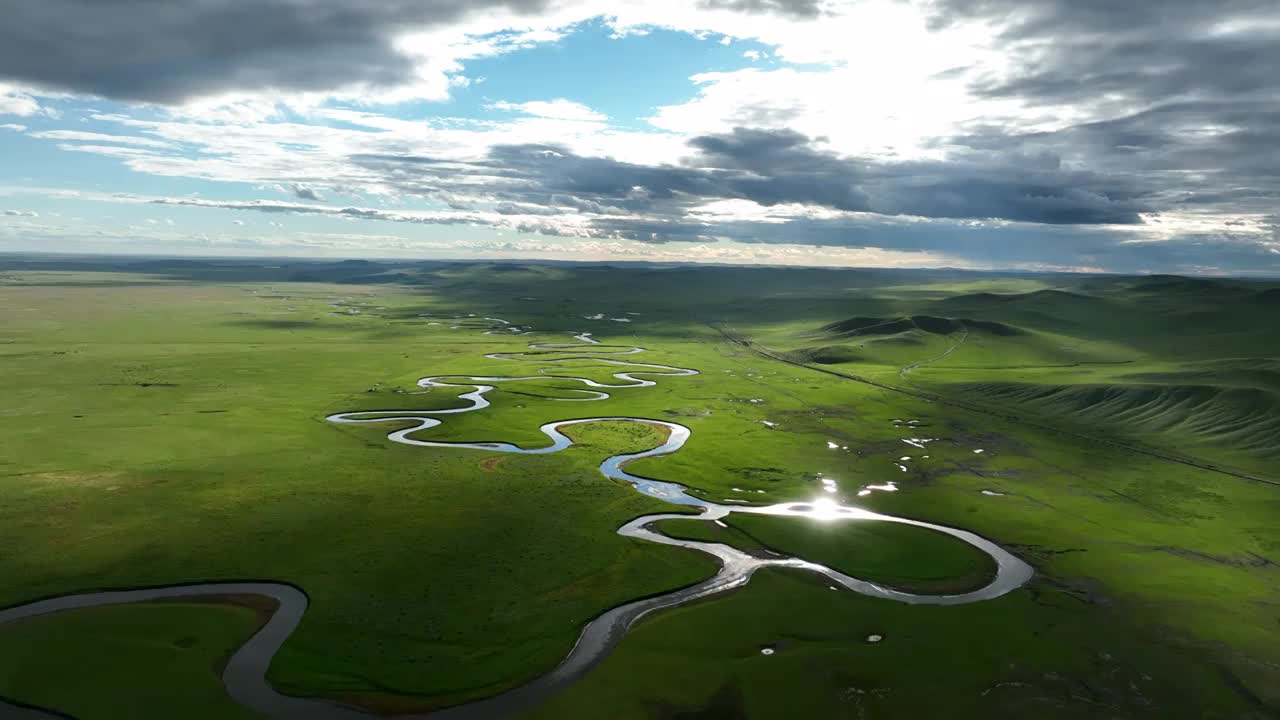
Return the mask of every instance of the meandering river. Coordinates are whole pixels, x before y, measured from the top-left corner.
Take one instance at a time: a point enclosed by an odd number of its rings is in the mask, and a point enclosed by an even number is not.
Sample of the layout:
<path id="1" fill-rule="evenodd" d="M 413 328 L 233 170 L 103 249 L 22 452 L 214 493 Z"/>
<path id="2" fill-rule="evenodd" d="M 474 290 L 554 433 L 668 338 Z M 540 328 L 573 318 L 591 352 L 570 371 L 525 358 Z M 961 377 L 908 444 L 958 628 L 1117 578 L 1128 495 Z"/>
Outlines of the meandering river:
<path id="1" fill-rule="evenodd" d="M 609 457 L 599 466 L 603 476 L 630 484 L 635 490 L 673 504 L 700 508 L 701 515 L 657 514 L 637 518 L 617 529 L 618 534 L 660 544 L 684 547 L 712 555 L 722 563 L 718 573 L 703 582 L 659 596 L 642 599 L 610 609 L 586 625 L 573 649 L 557 667 L 530 683 L 486 699 L 430 713 L 396 716 L 407 719 L 447 720 L 502 717 L 538 703 L 584 675 L 616 646 L 630 626 L 644 615 L 744 585 L 758 568 L 785 567 L 817 573 L 851 592 L 912 604 L 952 605 L 993 599 L 1025 584 L 1033 574 L 1031 567 L 993 542 L 965 530 L 876 513 L 829 499 L 758 506 L 718 504 L 690 495 L 684 485 L 631 475 L 624 467 L 633 460 L 677 453 L 690 439 L 692 430 L 680 424 L 647 418 L 606 416 L 555 421 L 541 427 L 551 444 L 528 448 L 505 442 L 445 442 L 420 439 L 416 434 L 444 423 L 448 415 L 480 411 L 491 405 L 485 396 L 499 384 L 554 379 L 580 383 L 585 388 L 567 390 L 579 397 L 552 399 L 563 403 L 608 400 L 608 389 L 653 387 L 656 377 L 697 376 L 698 370 L 603 357 L 642 354 L 644 347 L 603 345 L 586 332 L 573 335 L 578 342 L 531 344 L 529 352 L 489 354 L 490 359 L 545 363 L 582 359 L 629 369 L 611 374 L 617 383 L 601 383 L 588 378 L 549 374 L 518 376 L 432 376 L 417 381 L 422 388 L 455 388 L 466 406 L 440 410 L 357 411 L 332 415 L 326 419 L 335 423 L 412 423 L 388 435 L 389 441 L 416 446 L 531 454 L 556 453 L 574 444 L 563 428 L 604 421 L 644 423 L 668 430 L 664 443 L 646 451 Z M 713 521 L 734 513 L 788 516 L 814 522 L 877 521 L 901 523 L 944 533 L 984 551 L 996 562 L 996 577 L 986 586 L 964 594 L 930 595 L 908 593 L 855 578 L 797 557 L 759 558 L 727 545 L 671 538 L 651 528 L 658 520 L 693 517 Z M 240 704 L 272 718 L 295 720 L 369 720 L 373 714 L 323 699 L 293 697 L 277 692 L 266 679 L 269 663 L 303 618 L 309 600 L 300 588 L 272 582 L 198 584 L 67 595 L 0 610 L 0 624 L 83 608 L 179 598 L 254 595 L 272 598 L 279 607 L 263 627 L 228 659 L 222 678 L 229 695 Z M 66 718 L 62 714 L 0 702 L 0 718 Z"/>

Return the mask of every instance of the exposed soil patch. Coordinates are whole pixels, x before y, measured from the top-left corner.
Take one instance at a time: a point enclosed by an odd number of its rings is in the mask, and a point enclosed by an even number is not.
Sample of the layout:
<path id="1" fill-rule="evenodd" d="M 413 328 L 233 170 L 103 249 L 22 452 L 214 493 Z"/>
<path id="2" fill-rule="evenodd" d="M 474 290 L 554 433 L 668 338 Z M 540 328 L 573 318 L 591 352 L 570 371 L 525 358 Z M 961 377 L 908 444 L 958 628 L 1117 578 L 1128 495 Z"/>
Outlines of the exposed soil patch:
<path id="1" fill-rule="evenodd" d="M 697 708 L 679 708 L 666 705 L 653 706 L 647 716 L 662 720 L 736 720 L 747 717 L 741 691 L 736 684 L 727 684 L 720 687 L 706 702 L 704 706 Z"/>
<path id="2" fill-rule="evenodd" d="M 1170 546 L 1154 546 L 1145 549 L 1171 554 L 1183 558 L 1198 560 L 1234 567 L 1274 567 L 1278 564 L 1266 557 L 1250 552 L 1237 556 L 1229 556 L 1215 555 L 1185 548 Z"/>
<path id="3" fill-rule="evenodd" d="M 488 473 L 492 473 L 497 471 L 502 463 L 506 460 L 507 456 L 503 455 L 499 455 L 491 458 L 487 458 L 479 463 L 479 466 L 481 470 Z"/>
<path id="4" fill-rule="evenodd" d="M 706 417 L 712 414 L 712 410 L 688 408 L 683 408 L 674 410 L 664 410 L 665 415 L 673 417 Z"/>
<path id="5" fill-rule="evenodd" d="M 745 480 L 755 482 L 768 482 L 775 483 L 797 478 L 806 479 L 805 473 L 791 472 L 780 468 L 770 467 L 743 467 L 741 468 L 729 468 L 729 472 Z"/>
<path id="6" fill-rule="evenodd" d="M 962 447 L 969 448 L 979 448 L 989 451 L 995 449 L 1007 451 L 1020 451 L 1026 448 L 1025 443 L 1007 435 L 987 432 L 989 433 L 958 433 L 942 439 L 942 441 Z"/>
<path id="7" fill-rule="evenodd" d="M 31 473 L 22 475 L 23 478 L 31 481 L 90 487 L 109 487 L 114 486 L 124 473 L 116 472 L 90 473 L 58 472 L 49 472 L 47 473 Z"/>

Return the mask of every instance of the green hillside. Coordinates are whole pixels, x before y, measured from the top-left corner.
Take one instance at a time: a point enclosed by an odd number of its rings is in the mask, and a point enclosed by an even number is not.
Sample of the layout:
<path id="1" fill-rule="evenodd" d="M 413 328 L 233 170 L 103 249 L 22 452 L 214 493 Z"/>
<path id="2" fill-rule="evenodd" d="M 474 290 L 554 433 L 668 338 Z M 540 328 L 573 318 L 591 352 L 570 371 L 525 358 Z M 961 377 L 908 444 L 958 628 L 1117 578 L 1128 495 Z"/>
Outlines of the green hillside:
<path id="1" fill-rule="evenodd" d="M 1184 443 L 1211 447 L 1244 457 L 1251 456 L 1272 461 L 1280 459 L 1280 395 L 1254 388 L 1226 387 L 1214 385 L 1090 384 L 1068 385 L 994 382 L 946 385 L 946 390 L 971 400 L 992 403 L 1021 413 L 1037 415 L 1069 423 L 1075 427 L 1111 430 L 1122 435 L 1186 450 Z"/>

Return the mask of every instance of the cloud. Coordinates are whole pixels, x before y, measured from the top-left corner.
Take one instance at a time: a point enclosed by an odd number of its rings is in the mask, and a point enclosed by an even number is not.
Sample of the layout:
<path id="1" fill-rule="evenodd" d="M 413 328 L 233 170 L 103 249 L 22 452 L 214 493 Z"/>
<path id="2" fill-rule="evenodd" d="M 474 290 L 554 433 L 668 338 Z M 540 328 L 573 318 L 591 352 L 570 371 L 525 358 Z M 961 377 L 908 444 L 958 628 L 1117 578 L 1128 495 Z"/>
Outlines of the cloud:
<path id="1" fill-rule="evenodd" d="M 32 116 L 42 112 L 42 107 L 31 95 L 16 88 L 0 83 L 0 115 Z M 1 79 L 4 73 L 0 72 Z"/>
<path id="2" fill-rule="evenodd" d="M 739 12 L 760 13 L 774 13 L 785 16 L 809 19 L 815 18 L 822 14 L 822 7 L 823 3 L 818 0 L 699 0 L 697 6 L 701 8 L 731 10 Z"/>
<path id="3" fill-rule="evenodd" d="M 608 120 L 608 116 L 593 110 L 587 106 L 562 98 L 549 101 L 533 101 L 521 103 L 514 103 L 503 101 L 492 103 L 488 107 L 492 109 L 522 113 L 533 116 L 554 119 L 578 121 L 601 122 Z"/>
<path id="4" fill-rule="evenodd" d="M 1280 25 L 1273 0 L 1221 0 L 1209 3 L 1198 0 L 1150 0 L 1120 3 L 1071 0 L 1040 0 L 1032 4 L 1015 0 L 942 0 L 934 4 L 933 26 L 945 29 L 957 22 L 979 20 L 994 24 L 1013 57 L 1006 77 L 976 78 L 976 87 L 987 94 L 1010 95 L 1033 102 L 1079 102 L 1087 105 L 1149 103 L 1173 99 L 1246 94 L 1278 88 L 1280 81 L 1264 61 L 1280 39 Z"/>
<path id="5" fill-rule="evenodd" d="M 403 35 L 459 23 L 478 15 L 507 16 L 544 9 L 544 0 L 389 0 L 373 3 L 354 3 L 343 0 L 175 0 L 161 3 L 134 1 L 85 3 L 80 0 L 43 0 L 10 6 L 0 27 L 0 76 L 25 85 L 126 100 L 178 103 L 198 97 L 255 89 L 298 92 L 323 92 L 342 86 L 385 88 L 412 83 L 416 78 L 416 61 L 410 49 L 396 43 Z"/>
<path id="6" fill-rule="evenodd" d="M 636 259 L 679 258 L 679 253 L 696 251 L 705 262 L 716 256 L 731 262 L 757 261 L 808 264 L 875 264 L 876 257 L 886 264 L 919 264 L 1045 270 L 1103 268 L 1117 272 L 1175 272 L 1275 274 L 1280 268 L 1280 235 L 1276 235 L 1277 217 L 1267 216 L 1226 226 L 1210 223 L 1195 231 L 1178 230 L 1168 238 L 1151 234 L 1145 225 L 1119 230 L 1114 226 L 1062 225 L 893 217 L 860 213 L 823 213 L 792 205 L 742 212 L 750 201 L 719 201 L 700 205 L 679 216 L 631 213 L 611 215 L 580 215 L 565 207 L 560 215 L 517 206 L 498 211 L 422 211 L 270 201 L 226 201 L 187 197 L 151 197 L 121 193 L 99 194 L 81 193 L 76 197 L 87 201 L 192 207 L 197 209 L 263 212 L 270 215 L 302 214 L 350 221 L 371 220 L 408 226 L 481 227 L 496 231 L 477 236 L 471 229 L 446 241 L 446 245 L 507 233 L 517 237 L 542 236 L 559 245 L 565 259 L 582 259 L 595 249 L 610 247 L 623 256 Z M 0 224 L 0 237 L 7 232 L 18 245 L 56 231 L 51 225 Z M 0 188 L 0 195 L 46 194 L 42 188 Z M 282 245 L 292 245 L 291 234 L 260 237 Z M 283 231 L 284 224 L 271 219 L 263 225 Z M 758 252 L 743 247 L 761 246 Z"/>
<path id="7" fill-rule="evenodd" d="M 966 149 L 964 154 L 979 157 L 1001 154 L 1028 157 L 1036 155 L 1057 158 L 1058 162 L 1092 169 L 1122 183 L 1144 187 L 1150 208 L 1166 211 L 1195 209 L 1223 214 L 1259 214 L 1273 211 L 1280 196 L 1280 175 L 1274 171 L 1280 163 L 1280 105 L 1263 102 L 1192 101 L 1167 104 L 1127 115 L 1070 126 L 1053 132 L 1015 133 L 996 127 L 974 127 L 969 133 L 946 139 L 950 146 Z"/>
<path id="8" fill-rule="evenodd" d="M 58 247 L 87 252 L 173 253 L 176 248 L 188 255 L 294 255 L 350 257 L 354 256 L 404 258 L 419 257 L 471 259 L 484 258 L 520 258 L 556 260 L 734 263 L 760 263 L 794 265 L 938 266 L 945 264 L 964 266 L 964 261 L 929 253 L 856 248 L 826 248 L 819 257 L 805 248 L 782 245 L 746 245 L 718 242 L 658 246 L 617 240 L 573 240 L 539 237 L 473 237 L 431 240 L 391 233 L 347 232 L 301 232 L 252 234 L 224 234 L 214 231 L 194 234 L 158 229 L 107 230 L 74 223 L 9 225 L 0 223 L 0 246 L 8 250 L 28 251 Z"/>
<path id="9" fill-rule="evenodd" d="M 425 224 L 461 224 L 486 221 L 486 215 L 454 212 L 402 212 L 355 206 L 337 207 L 288 202 L 276 202 L 259 200 L 245 201 L 222 201 L 193 198 L 156 198 L 143 200 L 149 204 L 209 208 L 215 208 L 278 214 L 324 215 L 356 219 Z M 274 227 L 283 227 L 275 221 L 269 223 Z"/>
<path id="10" fill-rule="evenodd" d="M 793 131 L 736 128 L 729 134 L 700 136 L 690 139 L 690 145 L 700 151 L 700 156 L 690 161 L 710 169 L 731 184 L 733 194 L 722 193 L 719 197 L 741 197 L 766 206 L 790 202 L 796 202 L 849 211 L 870 211 L 870 201 L 861 185 L 865 175 L 863 164 L 817 149 L 809 138 Z"/>
<path id="11" fill-rule="evenodd" d="M 1212 211 L 1226 200 L 1165 192 L 1172 186 L 1156 163 L 1146 171 L 1113 147 L 1118 140 L 1133 144 L 1142 123 L 1087 124 L 1052 133 L 1011 133 L 994 127 L 938 140 L 948 149 L 939 159 L 900 159 L 840 154 L 825 141 L 784 129 L 743 128 L 691 137 L 667 162 L 623 160 L 589 151 L 610 133 L 595 129 L 569 144 L 500 142 L 515 135 L 510 127 L 485 125 L 473 130 L 443 129 L 368 114 L 336 113 L 333 118 L 375 130 L 312 127 L 276 122 L 230 126 L 108 118 L 172 143 L 201 150 L 198 156 L 163 148 L 135 148 L 125 155 L 102 144 L 76 147 L 121 158 L 138 171 L 254 182 L 282 189 L 332 183 L 361 194 L 438 203 L 453 212 L 341 208 L 258 202 L 246 209 L 433 225 L 464 224 L 574 238 L 625 239 L 655 243 L 731 238 L 746 242 L 872 247 L 903 241 L 911 234 L 883 222 L 901 216 L 909 227 L 938 239 L 938 244 L 903 251 L 945 252 L 947 241 L 975 256 L 984 245 L 964 222 L 997 229 L 999 223 L 1098 226 L 1097 243 L 1118 245 L 1129 239 L 1181 240 L 1231 235 L 1232 248 L 1259 236 L 1255 228 L 1225 230 Z M 1026 262 L 1035 249 L 1047 253 L 1053 231 L 1003 230 L 1000 237 L 1026 242 L 1027 251 L 1008 248 L 987 255 Z M 655 148 L 654 135 L 620 138 L 620 147 Z M 1245 188 L 1232 186 L 1218 192 L 1234 197 L 1232 209 L 1243 211 Z M 561 134 L 582 122 L 537 120 L 554 124 L 536 131 Z M 1089 143 L 1097 145 L 1096 161 L 1076 162 Z M 302 137 L 314 146 L 301 154 L 294 149 Z M 1095 257 L 1128 258 L 1091 249 Z M 1256 205 L 1275 195 L 1261 190 Z M 1182 247 L 1216 248 L 1199 241 Z M 1169 159 L 1185 167 L 1194 158 Z"/>
<path id="12" fill-rule="evenodd" d="M 1124 234 L 1089 226 L 1052 226 L 1000 223 L 961 223 L 945 220 L 896 220 L 872 216 L 823 219 L 798 218 L 779 223 L 732 221 L 708 223 L 669 221 L 598 220 L 595 224 L 599 235 L 645 242 L 693 242 L 727 238 L 746 244 L 809 246 L 822 249 L 810 254 L 819 258 L 829 248 L 878 249 L 894 253 L 921 253 L 950 259 L 947 264 L 983 267 L 1041 269 L 1105 268 L 1113 272 L 1149 272 L 1156 271 L 1198 273 L 1277 274 L 1280 262 L 1270 245 L 1259 243 L 1253 234 L 1212 233 L 1185 235 L 1166 241 L 1147 241 L 1139 233 Z"/>
<path id="13" fill-rule="evenodd" d="M 1217 268 L 1276 268 L 1275 215 L 1280 186 L 1280 79 L 1268 63 L 1280 41 L 1280 15 L 1273 0 L 1140 0 L 1120 4 L 1095 0 L 861 0 L 856 4 L 813 0 L 703 0 L 699 2 L 544 0 L 353 3 L 336 0 L 177 0 L 156 11 L 155 23 L 137 21 L 141 0 L 120 0 L 102 23 L 86 22 L 81 54 L 54 52 L 41 69 L 24 66 L 5 37 L 29 36 L 79 1 L 51 0 L 14 9 L 19 22 L 0 28 L 0 75 L 20 83 L 0 90 L 34 114 L 35 86 L 184 105 L 161 112 L 124 107 L 88 118 L 119 131 L 50 130 L 32 134 L 65 150 L 111 158 L 137 173 L 226 183 L 221 198 L 245 188 L 277 188 L 289 202 L 211 203 L 207 207 L 439 226 L 464 225 L 598 242 L 709 243 L 728 237 L 749 244 L 890 249 L 1029 266 L 1037 255 L 1057 266 Z M 664 28 L 753 48 L 740 55 L 771 62 L 692 76 L 688 100 L 656 108 L 646 126 L 623 123 L 559 93 L 594 101 L 579 88 L 546 87 L 545 101 L 491 103 L 487 118 L 416 117 L 400 117 L 377 103 L 427 97 L 439 99 L 464 83 L 465 61 L 547 42 L 580 30 L 591 16 L 621 36 Z M 310 98 L 305 108 L 277 106 L 276 97 Z M 57 49 L 71 30 L 48 30 Z M 321 206 L 321 191 L 350 205 Z"/>
<path id="14" fill-rule="evenodd" d="M 936 142 L 964 148 L 968 154 L 1049 153 L 1071 166 L 1085 168 L 1145 188 L 1148 204 L 1163 212 L 1215 213 L 1223 216 L 1274 213 L 1280 189 L 1280 77 L 1271 61 L 1280 42 L 1280 10 L 1271 0 L 1226 0 L 1210 3 L 1187 0 L 1112 3 L 1063 0 L 1020 3 L 1009 0 L 943 0 L 935 5 L 934 25 L 945 29 L 973 20 L 990 24 L 1009 59 L 1002 72 L 968 72 L 964 76 L 971 92 L 983 102 L 999 102 L 1027 113 L 1055 114 L 1067 121 L 1034 130 L 1012 128 L 994 118 L 972 122 L 954 137 Z"/>
<path id="15" fill-rule="evenodd" d="M 955 162 L 874 162 L 840 155 L 793 131 L 738 128 L 729 133 L 699 136 L 688 140 L 693 153 L 678 165 L 647 165 L 579 155 L 564 146 L 546 144 L 502 145 L 492 148 L 485 159 L 468 163 L 446 162 L 428 157 L 366 156 L 353 159 L 406 191 L 455 182 L 452 192 L 482 192 L 505 201 L 547 206 L 573 199 L 579 212 L 608 208 L 652 215 L 662 223 L 708 200 L 744 200 L 766 207 L 793 204 L 839 211 L 961 219 L 993 219 L 1050 224 L 1137 224 L 1148 210 L 1142 188 L 1091 173 L 994 156 L 981 163 L 977 157 Z"/>
<path id="16" fill-rule="evenodd" d="M 45 92 L 65 92 L 129 101 L 182 105 L 213 99 L 213 105 L 300 100 L 304 96 L 399 102 L 419 98 L 443 99 L 451 86 L 466 84 L 461 62 L 556 40 L 565 29 L 593 18 L 605 18 L 621 32 L 641 32 L 652 27 L 737 33 L 754 37 L 769 32 L 770 19 L 815 23 L 823 16 L 818 0 L 706 0 L 687 5 L 645 1 L 623 8 L 602 0 L 387 0 L 372 3 L 343 0 L 199 0 L 87 2 L 80 0 L 44 0 L 13 4 L 0 27 L 0 80 Z M 34 113 L 36 108 L 28 95 L 0 96 L 0 112 Z"/>
<path id="17" fill-rule="evenodd" d="M 169 148 L 174 147 L 172 143 L 150 138 L 135 136 L 116 135 L 92 132 L 56 130 L 29 133 L 33 137 L 43 139 L 98 143 L 113 143 L 143 147 L 158 148 Z"/>
<path id="18" fill-rule="evenodd" d="M 293 184 L 290 189 L 293 195 L 300 199 L 316 201 L 323 201 L 323 197 L 313 188 L 302 185 Z"/>

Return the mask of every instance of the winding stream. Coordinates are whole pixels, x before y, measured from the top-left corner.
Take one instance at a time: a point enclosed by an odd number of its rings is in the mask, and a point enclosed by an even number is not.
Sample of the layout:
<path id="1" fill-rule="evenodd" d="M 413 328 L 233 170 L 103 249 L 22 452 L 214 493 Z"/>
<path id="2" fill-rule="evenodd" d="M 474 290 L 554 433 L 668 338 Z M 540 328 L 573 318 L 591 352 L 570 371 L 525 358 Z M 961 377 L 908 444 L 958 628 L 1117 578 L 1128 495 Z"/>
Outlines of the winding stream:
<path id="1" fill-rule="evenodd" d="M 649 377 L 697 376 L 698 370 L 600 357 L 644 353 L 643 347 L 603 345 L 586 332 L 573 335 L 580 342 L 531 344 L 528 352 L 488 354 L 489 359 L 544 363 L 583 359 L 632 369 L 611 374 L 618 383 L 606 384 L 586 378 L 549 374 L 518 376 L 434 376 L 418 380 L 419 387 L 469 389 L 457 397 L 469 403 L 463 407 L 437 410 L 358 411 L 331 415 L 326 419 L 335 423 L 414 423 L 387 436 L 389 440 L 408 445 L 529 454 L 556 453 L 574 444 L 561 430 L 572 426 L 605 421 L 641 423 L 665 428 L 669 433 L 664 443 L 646 451 L 609 457 L 599 465 L 603 476 L 631 484 L 635 490 L 673 504 L 699 508 L 702 514 L 652 514 L 625 523 L 617 532 L 623 536 L 696 550 L 716 557 L 722 565 L 717 575 L 695 585 L 612 608 L 588 623 L 571 651 L 555 669 L 527 684 L 483 700 L 423 714 L 395 716 L 409 720 L 503 717 L 536 704 L 585 674 L 617 645 L 629 627 L 644 615 L 744 585 L 760 567 L 784 567 L 819 573 L 840 587 L 865 595 L 913 604 L 952 605 L 993 599 L 1019 587 L 1032 578 L 1032 567 L 994 543 L 968 531 L 876 513 L 829 499 L 760 506 L 718 504 L 689 495 L 685 486 L 628 474 L 623 467 L 631 461 L 676 453 L 688 442 L 692 430 L 677 423 L 637 417 L 594 417 L 554 421 L 540 427 L 551 443 L 529 449 L 507 442 L 449 442 L 421 440 L 410 436 L 443 423 L 442 416 L 479 411 L 491 405 L 485 396 L 500 383 L 555 379 L 580 383 L 586 388 L 565 390 L 583 397 L 550 399 L 566 403 L 609 399 L 608 389 L 650 387 L 657 383 Z M 671 538 L 651 528 L 652 523 L 666 519 L 720 519 L 734 513 L 788 516 L 823 522 L 867 520 L 901 523 L 948 534 L 987 553 L 997 563 L 996 577 L 986 586 L 964 594 L 926 595 L 904 592 L 845 575 L 833 569 L 795 557 L 758 558 L 728 545 Z M 0 610 L 0 624 L 76 609 L 178 598 L 254 595 L 271 598 L 279 605 L 265 625 L 230 657 L 221 678 L 229 694 L 237 702 L 269 717 L 293 720 L 369 720 L 374 714 L 324 699 L 292 697 L 276 691 L 265 678 L 271 660 L 297 626 L 309 603 L 303 590 L 283 583 L 252 582 L 248 583 L 211 583 L 67 595 Z M 0 698 L 0 718 L 65 718 L 60 714 L 6 703 Z"/>

